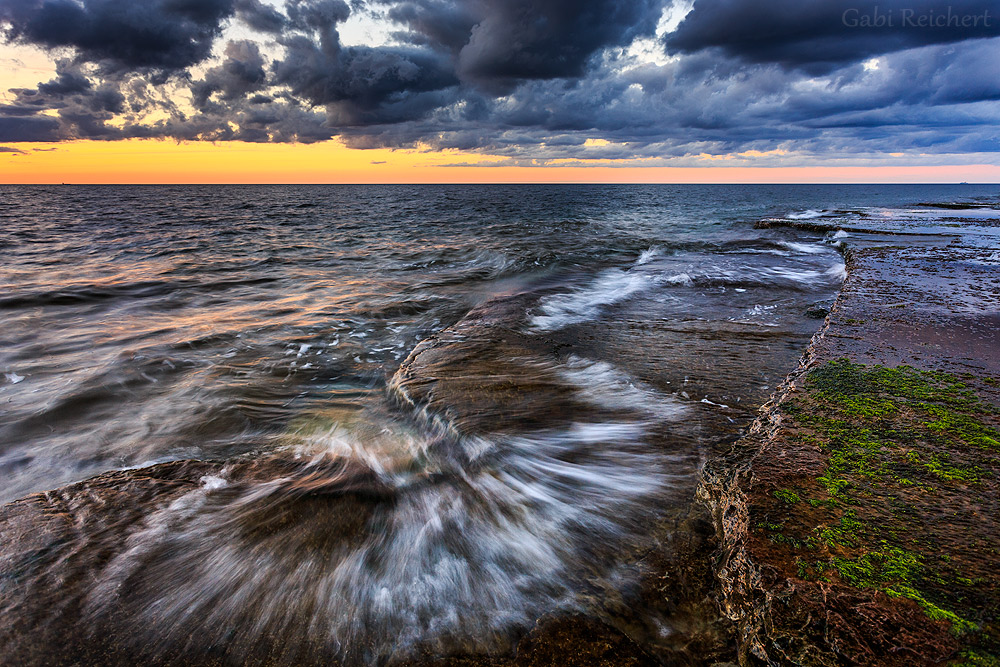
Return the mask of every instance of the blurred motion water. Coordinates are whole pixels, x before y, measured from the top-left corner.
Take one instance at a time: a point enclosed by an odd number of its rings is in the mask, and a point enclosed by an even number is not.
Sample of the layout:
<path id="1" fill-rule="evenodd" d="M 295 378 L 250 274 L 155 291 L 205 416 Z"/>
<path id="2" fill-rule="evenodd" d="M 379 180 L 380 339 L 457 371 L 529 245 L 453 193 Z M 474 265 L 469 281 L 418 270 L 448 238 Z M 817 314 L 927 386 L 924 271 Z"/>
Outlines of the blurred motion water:
<path id="1" fill-rule="evenodd" d="M 416 646 L 431 651 L 502 651 L 543 613 L 587 607 L 589 596 L 621 597 L 639 576 L 638 553 L 664 537 L 661 528 L 690 501 L 702 461 L 738 436 L 820 325 L 846 273 L 833 233 L 753 228 L 758 219 L 869 218 L 873 211 L 911 211 L 924 201 L 996 201 L 995 187 L 969 186 L 368 186 L 0 187 L 0 500 L 5 502 L 107 471 L 181 460 L 232 462 L 278 457 L 295 464 L 272 478 L 208 475 L 198 490 L 154 509 L 90 589 L 84 610 L 97 625 L 109 610 L 155 651 L 201 631 L 207 643 L 232 643 L 231 659 L 250 660 L 257 641 L 312 641 L 347 664 L 376 664 L 406 658 Z M 312 505 L 317 488 L 366 488 L 349 526 L 343 510 Z M 670 618 L 657 618 L 645 641 L 668 643 Z M 430 362 L 412 351 L 422 342 L 437 355 Z M 294 664 L 298 653 L 272 654 L 271 658 Z M 185 585 L 166 585 L 182 571 Z"/>

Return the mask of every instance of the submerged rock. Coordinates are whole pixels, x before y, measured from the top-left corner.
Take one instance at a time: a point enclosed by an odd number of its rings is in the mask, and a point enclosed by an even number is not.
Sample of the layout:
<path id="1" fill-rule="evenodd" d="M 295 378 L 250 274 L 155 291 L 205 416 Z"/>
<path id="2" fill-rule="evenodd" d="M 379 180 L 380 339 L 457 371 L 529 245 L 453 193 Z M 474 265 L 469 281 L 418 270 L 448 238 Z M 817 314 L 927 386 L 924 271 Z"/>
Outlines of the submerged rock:
<path id="1" fill-rule="evenodd" d="M 286 558 L 289 573 L 307 567 L 317 559 L 327 559 L 359 540 L 378 503 L 392 502 L 392 494 L 368 469 L 348 461 L 316 462 L 271 458 L 225 464 L 182 460 L 136 470 L 112 472 L 50 492 L 35 494 L 0 508 L 0 656 L 2 664 L 210 664 L 233 659 L 307 658 L 312 652 L 307 645 L 278 645 L 268 633 L 283 633 L 280 622 L 254 629 L 260 606 L 255 603 L 254 571 L 269 569 L 263 559 Z M 308 615 L 296 619 L 279 611 L 285 623 L 310 624 Z M 210 581 L 206 576 L 230 578 L 224 582 Z"/>
<path id="2" fill-rule="evenodd" d="M 732 406 L 720 404 L 731 378 L 712 375 L 720 365 L 735 373 L 740 352 L 756 345 L 764 374 L 788 353 L 760 341 L 790 341 L 772 332 L 746 333 L 742 324 L 711 332 L 703 322 L 672 328 L 658 322 L 655 347 L 630 356 L 641 377 L 589 355 L 606 344 L 614 355 L 644 339 L 643 323 L 608 324 L 611 333 L 531 328 L 527 317 L 539 293 L 497 297 L 417 346 L 389 382 L 390 393 L 419 437 L 390 444 L 397 449 L 382 467 L 352 446 L 316 453 L 289 452 L 217 462 L 182 461 L 108 474 L 12 503 L 0 510 L 0 662 L 15 664 L 289 664 L 611 665 L 698 664 L 731 658 L 733 635 L 714 602 L 709 555 L 716 545 L 707 508 L 693 501 L 700 465 L 720 444 L 734 439 L 754 407 L 754 399 Z M 670 350 L 683 351 L 684 367 L 663 358 Z M 726 349 L 725 359 L 713 359 L 704 351 Z M 752 377 L 757 393 L 769 390 Z"/>

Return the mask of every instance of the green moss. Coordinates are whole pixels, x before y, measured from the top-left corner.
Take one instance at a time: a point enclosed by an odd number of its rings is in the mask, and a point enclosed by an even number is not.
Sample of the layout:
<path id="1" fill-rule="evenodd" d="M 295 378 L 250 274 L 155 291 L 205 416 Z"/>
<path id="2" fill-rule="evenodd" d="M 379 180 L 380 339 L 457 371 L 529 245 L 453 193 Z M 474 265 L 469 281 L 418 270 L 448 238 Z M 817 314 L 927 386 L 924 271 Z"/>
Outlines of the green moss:
<path id="1" fill-rule="evenodd" d="M 788 536 L 782 533 L 773 533 L 768 536 L 769 541 L 775 544 L 785 544 L 790 546 L 795 549 L 801 549 L 807 547 L 804 542 L 793 537 Z"/>
<path id="2" fill-rule="evenodd" d="M 817 479 L 832 497 L 843 499 L 865 479 L 869 485 L 879 483 L 885 478 L 899 486 L 932 489 L 935 482 L 978 484 L 983 473 L 979 467 L 953 464 L 948 453 L 934 452 L 924 455 L 910 449 L 901 460 L 892 454 L 902 445 L 915 446 L 921 442 L 931 442 L 948 448 L 966 444 L 983 449 L 1000 450 L 1000 432 L 980 421 L 977 416 L 988 409 L 959 377 L 941 372 L 920 371 L 906 366 L 892 368 L 854 364 L 846 360 L 838 360 L 811 371 L 806 384 L 828 410 L 797 411 L 796 418 L 817 430 L 820 435 L 818 444 L 829 452 L 827 469 Z M 917 471 L 923 471 L 924 479 L 915 479 Z"/>
<path id="3" fill-rule="evenodd" d="M 852 474 L 867 478 L 877 478 L 886 474 L 885 456 L 886 444 L 875 432 L 867 428 L 858 429 L 843 421 L 835 421 L 825 425 L 825 432 L 828 437 L 825 447 L 829 453 L 827 470 L 818 479 L 833 497 L 841 496 L 853 485 L 848 477 Z"/>
<path id="4" fill-rule="evenodd" d="M 982 484 L 996 462 L 993 452 L 1000 451 L 1000 433 L 981 419 L 997 410 L 980 400 L 961 377 L 937 371 L 921 371 L 905 366 L 895 368 L 863 365 L 840 359 L 814 369 L 806 378 L 806 391 L 789 414 L 797 426 L 805 428 L 799 439 L 825 451 L 827 468 L 816 478 L 830 497 L 826 500 L 808 499 L 808 506 L 842 512 L 839 518 L 817 527 L 809 538 L 780 537 L 781 543 L 829 553 L 829 560 L 812 565 L 796 557 L 801 578 L 819 578 L 827 568 L 835 570 L 840 580 L 855 587 L 879 590 L 893 597 L 913 600 L 930 619 L 946 621 L 956 636 L 980 630 L 967 616 L 978 618 L 977 612 L 963 608 L 964 590 L 975 588 L 970 577 L 964 576 L 923 532 L 914 532 L 908 518 L 923 502 L 947 485 L 949 493 L 976 493 L 972 487 Z M 773 494 L 791 506 L 801 499 L 787 488 Z M 925 558 L 941 569 L 930 567 Z"/>
<path id="5" fill-rule="evenodd" d="M 893 597 L 902 597 L 912 600 L 918 604 L 930 619 L 948 621 L 954 634 L 962 634 L 977 631 L 978 626 L 953 612 L 943 608 L 927 599 L 917 587 L 917 582 L 925 578 L 928 573 L 923 563 L 923 558 L 918 554 L 891 546 L 883 542 L 881 550 L 869 552 L 856 559 L 833 558 L 832 563 L 842 581 L 859 588 L 878 589 Z"/>
<path id="6" fill-rule="evenodd" d="M 978 631 L 980 627 L 952 612 L 942 608 L 929 601 L 916 589 L 910 586 L 901 585 L 887 587 L 884 592 L 893 597 L 904 597 L 917 603 L 923 610 L 927 616 L 933 620 L 946 621 L 951 625 L 951 632 L 956 635 L 962 635 Z"/>
<path id="7" fill-rule="evenodd" d="M 857 513 L 853 510 L 847 510 L 841 518 L 838 526 L 817 527 L 818 539 L 833 548 L 842 547 L 852 547 L 857 545 L 858 540 L 865 531 L 865 525 L 857 519 Z"/>
<path id="8" fill-rule="evenodd" d="M 756 525 L 758 529 L 772 531 L 780 531 L 783 529 L 783 525 L 766 522 L 758 522 Z"/>
<path id="9" fill-rule="evenodd" d="M 858 588 L 881 588 L 886 582 L 898 582 L 909 586 L 920 574 L 923 568 L 922 559 L 919 555 L 883 544 L 883 550 L 869 552 L 856 559 L 833 558 L 832 562 L 842 580 Z"/>
<path id="10" fill-rule="evenodd" d="M 932 418 L 922 424 L 927 428 L 940 434 L 945 434 L 960 441 L 985 449 L 1000 450 L 1000 432 L 984 424 L 973 416 L 960 413 L 942 406 L 923 403 L 920 407 Z"/>
<path id="11" fill-rule="evenodd" d="M 848 406 L 859 401 L 862 397 L 882 394 L 911 400 L 939 402 L 956 408 L 969 409 L 978 406 L 980 402 L 973 391 L 956 376 L 936 371 L 920 371 L 908 366 L 890 367 L 856 364 L 841 358 L 815 370 L 809 375 L 809 384 L 826 398 L 843 406 Z"/>
<path id="12" fill-rule="evenodd" d="M 778 499 L 790 505 L 800 502 L 800 497 L 790 489 L 781 489 L 774 491 L 774 496 Z"/>
<path id="13" fill-rule="evenodd" d="M 963 482 L 972 484 L 979 483 L 982 470 L 977 467 L 959 467 L 950 465 L 950 455 L 946 453 L 933 453 L 928 460 L 922 460 L 920 454 L 911 451 L 907 455 L 907 461 L 919 465 L 943 481 Z"/>
<path id="14" fill-rule="evenodd" d="M 969 650 L 961 652 L 960 662 L 955 667 L 1000 667 L 1000 660 L 997 656 L 985 654 L 978 651 Z"/>

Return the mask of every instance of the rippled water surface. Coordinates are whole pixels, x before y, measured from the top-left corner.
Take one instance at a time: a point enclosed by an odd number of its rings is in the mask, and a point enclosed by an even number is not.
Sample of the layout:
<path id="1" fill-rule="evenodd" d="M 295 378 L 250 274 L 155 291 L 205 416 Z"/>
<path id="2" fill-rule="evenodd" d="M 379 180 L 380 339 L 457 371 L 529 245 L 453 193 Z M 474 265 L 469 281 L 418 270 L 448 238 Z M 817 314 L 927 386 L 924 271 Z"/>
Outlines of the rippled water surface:
<path id="1" fill-rule="evenodd" d="M 98 575 L 83 610 L 96 625 L 114 619 L 148 646 L 183 650 L 196 634 L 216 646 L 231 643 L 230 659 L 250 659 L 262 637 L 313 645 L 351 665 L 393 662 L 416 651 L 503 651 L 540 616 L 555 609 L 592 609 L 594 596 L 637 608 L 631 634 L 654 646 L 670 644 L 671 619 L 628 598 L 642 569 L 639 555 L 670 539 L 670 518 L 689 504 L 701 463 L 740 433 L 818 328 L 846 273 L 834 233 L 754 228 L 763 219 L 868 219 L 920 221 L 927 202 L 988 202 L 973 214 L 950 210 L 965 225 L 992 214 L 997 189 L 975 186 L 320 186 L 65 187 L 0 187 L 0 500 L 8 501 L 105 472 L 191 458 L 239 464 L 266 459 L 288 461 L 281 474 L 242 476 L 229 466 L 171 504 L 151 508 L 143 526 Z M 348 508 L 327 503 L 324 489 L 363 489 Z M 270 652 L 271 659 L 294 663 L 298 654 Z"/>

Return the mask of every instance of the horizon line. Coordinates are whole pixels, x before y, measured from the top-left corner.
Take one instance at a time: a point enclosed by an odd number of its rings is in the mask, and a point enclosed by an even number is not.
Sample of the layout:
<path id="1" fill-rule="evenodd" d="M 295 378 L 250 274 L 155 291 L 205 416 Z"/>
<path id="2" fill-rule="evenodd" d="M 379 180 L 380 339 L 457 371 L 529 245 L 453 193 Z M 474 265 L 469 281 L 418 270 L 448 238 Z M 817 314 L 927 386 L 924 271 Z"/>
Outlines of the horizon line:
<path id="1" fill-rule="evenodd" d="M 0 183 L 0 187 L 41 187 L 45 186 L 66 187 L 94 186 L 103 187 L 128 186 L 314 186 L 320 187 L 369 185 L 376 186 L 442 186 L 485 185 L 526 185 L 545 186 L 568 185 L 622 185 L 674 186 L 785 185 L 824 186 L 867 185 L 896 186 L 919 185 L 951 185 L 1000 186 L 1000 182 L 990 181 L 938 181 L 845 181 L 841 182 L 825 181 L 806 182 L 802 181 L 764 181 L 676 182 L 624 181 L 512 181 L 400 182 L 383 182 L 369 181 L 347 182 L 342 182 L 108 182 L 46 182 L 24 183 Z"/>

